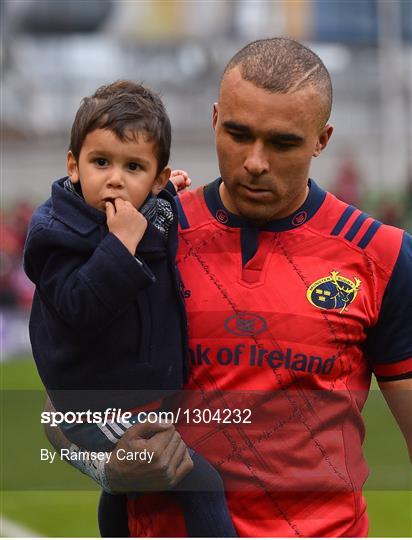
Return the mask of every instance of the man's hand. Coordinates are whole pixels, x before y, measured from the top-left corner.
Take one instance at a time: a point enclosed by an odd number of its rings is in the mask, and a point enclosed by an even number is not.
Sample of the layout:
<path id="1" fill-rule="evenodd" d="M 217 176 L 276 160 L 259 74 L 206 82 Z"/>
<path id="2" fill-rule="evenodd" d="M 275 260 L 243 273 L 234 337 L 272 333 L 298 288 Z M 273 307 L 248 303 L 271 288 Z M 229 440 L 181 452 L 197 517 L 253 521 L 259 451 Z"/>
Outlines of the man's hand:
<path id="1" fill-rule="evenodd" d="M 172 170 L 169 180 L 172 182 L 176 190 L 176 192 L 180 194 L 190 187 L 191 183 L 191 179 L 189 177 L 187 172 L 183 170 Z"/>
<path id="2" fill-rule="evenodd" d="M 137 246 L 143 236 L 148 224 L 146 219 L 129 201 L 125 201 L 117 197 L 113 202 L 106 202 L 106 215 L 108 228 L 125 246 L 134 257 Z"/>
<path id="3" fill-rule="evenodd" d="M 105 467 L 106 477 L 111 490 L 115 492 L 146 491 L 162 491 L 175 487 L 193 467 L 193 463 L 188 453 L 186 445 L 172 424 L 162 423 L 137 424 L 128 429 L 111 453 L 110 461 Z M 140 452 L 145 449 L 154 453 L 151 463 L 142 462 L 138 459 L 128 460 L 118 460 L 117 451 L 122 449 L 121 456 L 126 456 L 128 452 Z"/>

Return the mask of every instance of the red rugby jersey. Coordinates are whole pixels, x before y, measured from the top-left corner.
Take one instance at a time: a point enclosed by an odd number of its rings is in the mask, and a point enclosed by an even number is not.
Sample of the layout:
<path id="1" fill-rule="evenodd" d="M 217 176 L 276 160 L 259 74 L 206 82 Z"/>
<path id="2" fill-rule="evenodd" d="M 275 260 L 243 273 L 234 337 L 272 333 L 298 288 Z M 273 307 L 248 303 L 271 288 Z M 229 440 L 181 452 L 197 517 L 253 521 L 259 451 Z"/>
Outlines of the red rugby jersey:
<path id="1" fill-rule="evenodd" d="M 384 225 L 319 188 L 312 180 L 309 195 L 303 206 L 291 216 L 257 228 L 224 208 L 218 190 L 220 179 L 179 198 L 180 244 L 178 259 L 188 315 L 191 377 L 181 401 L 179 430 L 187 443 L 217 467 L 224 479 L 228 502 L 239 536 L 271 537 L 308 536 L 366 536 L 368 524 L 361 490 L 368 474 L 361 447 L 364 435 L 361 411 L 368 393 L 372 371 L 380 380 L 393 380 L 412 376 L 412 319 L 403 315 L 412 312 L 412 294 L 409 282 L 412 271 L 412 238 L 401 230 Z M 129 503 L 130 530 L 136 536 L 185 536 L 185 529 L 180 509 L 170 495 L 151 494 Z"/>

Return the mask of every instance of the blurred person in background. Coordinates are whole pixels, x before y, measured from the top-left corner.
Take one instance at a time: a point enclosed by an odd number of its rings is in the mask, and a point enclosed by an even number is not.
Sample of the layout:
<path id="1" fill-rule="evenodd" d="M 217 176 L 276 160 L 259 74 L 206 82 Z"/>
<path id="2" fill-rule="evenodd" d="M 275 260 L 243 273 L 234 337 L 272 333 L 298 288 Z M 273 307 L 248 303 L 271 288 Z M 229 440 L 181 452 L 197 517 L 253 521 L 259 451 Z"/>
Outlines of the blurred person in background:
<path id="1" fill-rule="evenodd" d="M 362 182 L 359 170 L 353 158 L 347 155 L 340 163 L 338 167 L 337 179 L 335 183 L 334 194 L 342 201 L 355 206 L 360 207 Z"/>
<path id="2" fill-rule="evenodd" d="M 24 201 L 20 201 L 7 213 L 0 212 L 0 228 L 2 232 L 0 239 L 0 306 L 6 308 L 19 308 L 25 311 L 30 310 L 34 289 L 32 283 L 28 280 L 23 271 L 22 266 L 22 253 L 28 225 L 33 209 L 30 203 Z"/>
<path id="3" fill-rule="evenodd" d="M 412 232 L 412 166 L 410 166 L 410 170 L 408 176 L 408 180 L 404 200 L 404 207 L 405 211 L 404 222 L 403 226 L 407 231 Z"/>

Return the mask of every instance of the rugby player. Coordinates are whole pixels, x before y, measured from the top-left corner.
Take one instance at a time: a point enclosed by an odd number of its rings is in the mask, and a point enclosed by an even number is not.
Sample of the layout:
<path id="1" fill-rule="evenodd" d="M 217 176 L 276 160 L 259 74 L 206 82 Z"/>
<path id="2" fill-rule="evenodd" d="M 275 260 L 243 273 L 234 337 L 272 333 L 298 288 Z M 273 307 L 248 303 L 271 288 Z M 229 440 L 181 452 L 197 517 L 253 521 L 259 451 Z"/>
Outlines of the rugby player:
<path id="1" fill-rule="evenodd" d="M 252 410 L 252 425 L 246 422 L 246 412 L 238 422 L 182 422 L 176 426 L 184 441 L 214 464 L 224 479 L 230 511 L 239 537 L 362 537 L 368 534 L 368 520 L 362 490 L 368 471 L 362 452 L 364 429 L 361 414 L 374 373 L 412 453 L 411 399 L 412 389 L 412 318 L 403 314 L 412 312 L 412 237 L 403 231 L 385 225 L 322 190 L 309 175 L 310 161 L 325 149 L 334 130 L 329 121 L 332 103 L 332 87 L 328 71 L 316 53 L 289 38 L 270 38 L 250 43 L 231 58 L 222 77 L 218 101 L 213 107 L 213 121 L 221 178 L 179 198 L 180 244 L 177 262 L 184 284 L 189 326 L 191 376 L 181 403 L 188 410 Z M 128 523 L 130 536 L 186 536 L 184 521 L 178 505 L 169 495 L 153 493 L 128 503 Z M 107 481 L 113 491 L 126 492 L 139 488 L 139 477 L 150 483 L 140 464 L 111 460 L 106 467 Z M 152 471 L 155 486 L 172 484 L 179 464 L 172 462 L 159 483 L 159 471 Z M 138 427 L 127 431 L 116 447 L 130 450 L 139 438 Z M 165 443 L 160 449 L 173 458 L 173 450 Z M 107 519 L 115 519 L 108 502 Z"/>

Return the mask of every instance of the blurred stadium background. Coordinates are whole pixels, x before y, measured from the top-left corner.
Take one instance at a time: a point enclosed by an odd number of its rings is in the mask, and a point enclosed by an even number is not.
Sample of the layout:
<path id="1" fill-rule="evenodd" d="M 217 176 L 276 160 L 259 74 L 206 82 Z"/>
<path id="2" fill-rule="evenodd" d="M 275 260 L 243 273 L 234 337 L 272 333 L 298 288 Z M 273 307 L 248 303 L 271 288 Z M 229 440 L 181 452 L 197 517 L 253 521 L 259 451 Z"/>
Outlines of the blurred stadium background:
<path id="1" fill-rule="evenodd" d="M 272 0 L 192 1 L 82 0 L 1 0 L 1 123 L 0 306 L 2 311 L 0 361 L 2 396 L 1 489 L 0 510 L 3 517 L 1 535 L 97 536 L 95 509 L 98 494 L 90 482 L 63 464 L 41 467 L 37 450 L 45 444 L 38 419 L 44 397 L 30 354 L 27 324 L 33 289 L 21 270 L 21 256 L 27 224 L 34 207 L 49 195 L 51 181 L 64 175 L 69 129 L 80 100 L 102 84 L 123 77 L 143 82 L 163 95 L 173 124 L 172 167 L 188 169 L 195 186 L 218 177 L 211 124 L 211 107 L 216 98 L 220 74 L 231 55 L 249 41 L 263 37 L 286 35 L 307 43 L 321 56 L 333 76 L 335 99 L 332 120 L 336 128 L 330 147 L 313 165 L 312 175 L 321 185 L 383 221 L 412 231 L 412 0 Z M 372 392 L 365 411 L 368 434 L 365 449 L 373 470 L 367 492 L 373 536 L 412 536 L 410 477 L 404 445 L 377 391 Z"/>

